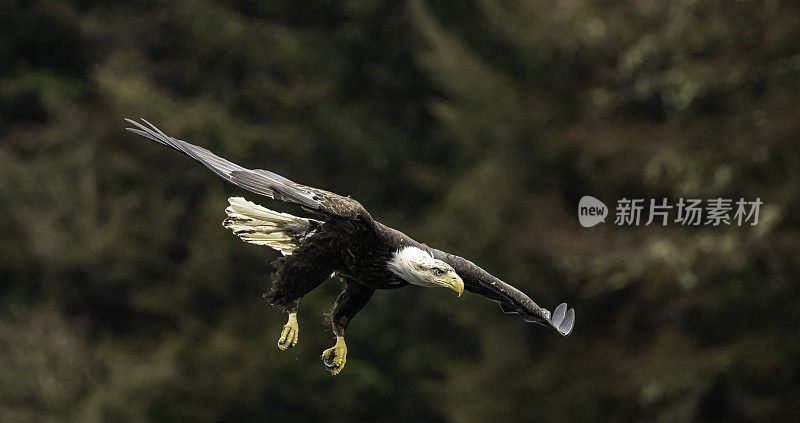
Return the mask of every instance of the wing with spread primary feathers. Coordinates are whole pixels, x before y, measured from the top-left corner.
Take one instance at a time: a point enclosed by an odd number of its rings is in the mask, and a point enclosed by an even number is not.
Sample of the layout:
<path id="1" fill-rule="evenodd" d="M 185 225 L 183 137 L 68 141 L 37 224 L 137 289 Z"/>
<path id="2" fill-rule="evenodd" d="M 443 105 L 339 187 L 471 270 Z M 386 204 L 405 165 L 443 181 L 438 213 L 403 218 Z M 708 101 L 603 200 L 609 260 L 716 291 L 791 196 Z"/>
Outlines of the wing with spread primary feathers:
<path id="1" fill-rule="evenodd" d="M 147 121 L 143 119 L 144 124 L 128 119 L 124 119 L 135 127 L 125 129 L 131 132 L 150 139 L 172 148 L 199 162 L 222 178 L 240 187 L 269 198 L 300 205 L 307 208 L 331 215 L 352 219 L 369 216 L 365 209 L 355 200 L 320 189 L 307 186 L 297 183 L 267 170 L 259 169 L 248 169 L 231 162 L 212 153 L 206 149 L 169 136 Z"/>
<path id="2" fill-rule="evenodd" d="M 567 309 L 566 303 L 561 304 L 552 312 L 539 306 L 526 295 L 514 287 L 493 276 L 470 261 L 461 257 L 431 248 L 434 258 L 444 261 L 451 265 L 464 282 L 466 290 L 486 297 L 500 303 L 501 309 L 507 314 L 519 314 L 526 322 L 535 322 L 553 328 L 562 335 L 566 336 L 570 334 L 573 328 L 575 316 L 573 308 Z"/>

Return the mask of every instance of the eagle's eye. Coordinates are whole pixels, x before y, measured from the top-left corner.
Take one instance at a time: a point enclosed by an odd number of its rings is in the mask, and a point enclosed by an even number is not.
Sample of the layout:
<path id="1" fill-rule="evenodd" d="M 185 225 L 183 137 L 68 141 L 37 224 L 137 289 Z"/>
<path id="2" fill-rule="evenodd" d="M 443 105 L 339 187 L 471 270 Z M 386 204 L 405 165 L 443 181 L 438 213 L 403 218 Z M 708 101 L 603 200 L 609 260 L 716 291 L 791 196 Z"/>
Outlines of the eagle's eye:
<path id="1" fill-rule="evenodd" d="M 441 269 L 437 268 L 433 270 L 436 276 L 442 276 L 444 273 L 445 272 Z"/>

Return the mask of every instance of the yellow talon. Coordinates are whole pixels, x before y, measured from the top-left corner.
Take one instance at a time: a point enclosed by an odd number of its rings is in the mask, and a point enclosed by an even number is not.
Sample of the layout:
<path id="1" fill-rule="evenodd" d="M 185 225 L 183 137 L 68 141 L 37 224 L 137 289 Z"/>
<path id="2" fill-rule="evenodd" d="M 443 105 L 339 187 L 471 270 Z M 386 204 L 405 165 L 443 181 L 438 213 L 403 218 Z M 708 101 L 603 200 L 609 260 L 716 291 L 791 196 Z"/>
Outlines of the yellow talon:
<path id="1" fill-rule="evenodd" d="M 294 347 L 297 343 L 299 339 L 299 325 L 298 325 L 296 313 L 289 313 L 288 321 L 284 326 L 278 342 L 278 348 L 281 350 L 285 350 Z"/>
<path id="2" fill-rule="evenodd" d="M 322 353 L 322 359 L 327 368 L 328 372 L 334 375 L 339 374 L 345 365 L 346 361 L 347 349 L 344 338 L 345 337 L 337 336 L 336 344 Z"/>

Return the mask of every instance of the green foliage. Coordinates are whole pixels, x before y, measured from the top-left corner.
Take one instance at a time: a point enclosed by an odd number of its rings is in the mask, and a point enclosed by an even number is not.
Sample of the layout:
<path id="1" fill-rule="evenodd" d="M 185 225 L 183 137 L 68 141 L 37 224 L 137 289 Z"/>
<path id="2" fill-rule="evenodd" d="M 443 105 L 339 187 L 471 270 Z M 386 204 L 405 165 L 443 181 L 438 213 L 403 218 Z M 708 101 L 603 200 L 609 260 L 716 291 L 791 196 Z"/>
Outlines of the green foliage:
<path id="1" fill-rule="evenodd" d="M 218 2 L 207 0 L 165 2 L 9 1 L 0 4 L 0 281 L 0 421 L 487 421 L 699 421 L 794 420 L 800 415 L 799 287 L 800 151 L 795 144 L 800 128 L 800 9 L 795 1 L 472 1 Z M 334 379 L 324 371 L 318 355 L 334 341 L 322 318 L 339 291 L 332 280 L 302 301 L 300 344 L 286 353 L 275 346 L 285 316 L 261 302 L 274 252 L 242 243 L 221 227 L 226 196 L 244 194 L 183 157 L 125 132 L 122 117 L 146 117 L 168 133 L 206 147 L 242 165 L 271 169 L 292 179 L 358 198 L 378 219 L 436 247 L 468 257 L 549 308 L 566 299 L 577 311 L 576 330 L 568 339 L 502 314 L 495 304 L 469 294 L 458 300 L 444 291 L 415 289 L 379 292 L 350 326 L 348 367 Z M 764 202 L 759 226 L 718 228 L 578 226 L 575 211 L 579 198 L 587 193 L 610 202 L 620 198 L 760 197 Z M 270 207 L 300 212 L 273 202 Z"/>

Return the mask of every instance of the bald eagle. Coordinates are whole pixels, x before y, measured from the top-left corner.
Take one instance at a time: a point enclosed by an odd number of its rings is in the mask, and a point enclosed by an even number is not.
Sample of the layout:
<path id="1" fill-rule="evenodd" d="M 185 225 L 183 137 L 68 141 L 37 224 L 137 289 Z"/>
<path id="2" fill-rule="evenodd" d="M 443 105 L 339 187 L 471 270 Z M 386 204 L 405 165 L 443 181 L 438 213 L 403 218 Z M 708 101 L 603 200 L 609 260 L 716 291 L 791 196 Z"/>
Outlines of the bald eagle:
<path id="1" fill-rule="evenodd" d="M 238 197 L 230 198 L 223 224 L 246 242 L 271 247 L 283 255 L 273 263 L 277 269 L 271 288 L 264 296 L 271 304 L 281 307 L 288 315 L 288 320 L 279 337 L 278 346 L 282 351 L 295 346 L 299 338 L 297 315 L 300 299 L 332 275 L 343 282 L 343 288 L 329 315 L 336 340 L 335 345 L 322 353 L 322 359 L 329 373 L 336 375 L 342 370 L 346 362 L 347 349 L 344 338 L 347 325 L 369 300 L 376 289 L 392 289 L 410 285 L 450 288 L 460 295 L 466 290 L 498 302 L 505 313 L 520 315 L 524 320 L 549 326 L 565 337 L 572 332 L 574 321 L 574 310 L 562 303 L 551 312 L 539 306 L 521 291 L 493 276 L 468 260 L 430 247 L 376 221 L 358 201 L 320 189 L 299 184 L 267 170 L 245 168 L 217 156 L 206 149 L 169 136 L 145 120 L 141 123 L 126 119 L 134 127 L 127 130 L 172 148 L 199 162 L 225 180 L 249 191 L 269 198 L 299 205 L 313 217 L 300 217 L 271 210 Z"/>

